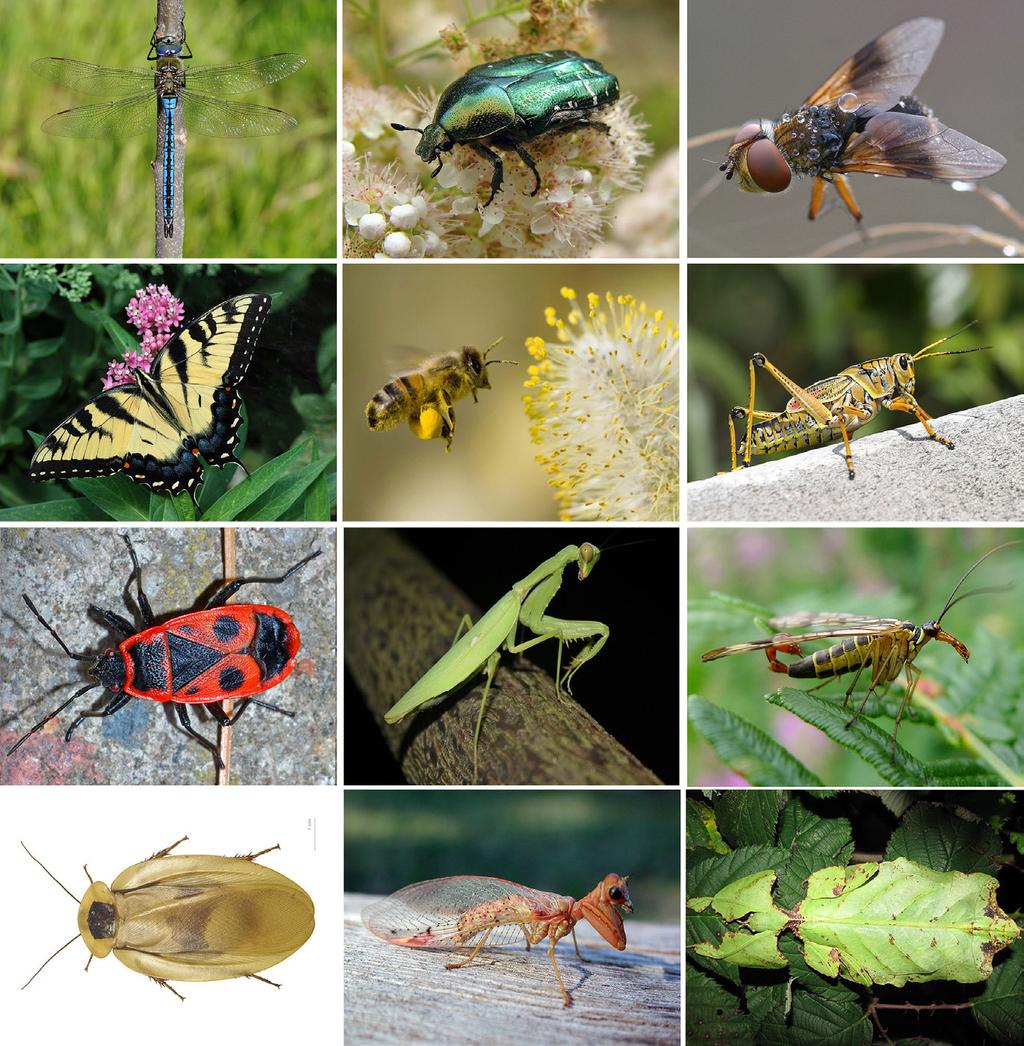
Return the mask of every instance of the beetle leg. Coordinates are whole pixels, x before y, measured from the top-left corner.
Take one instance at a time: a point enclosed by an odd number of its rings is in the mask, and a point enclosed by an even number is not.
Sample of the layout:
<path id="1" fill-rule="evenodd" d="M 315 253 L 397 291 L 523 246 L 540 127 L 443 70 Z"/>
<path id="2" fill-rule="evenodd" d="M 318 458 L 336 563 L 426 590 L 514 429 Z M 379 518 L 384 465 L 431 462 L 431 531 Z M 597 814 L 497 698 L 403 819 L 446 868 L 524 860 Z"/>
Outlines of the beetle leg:
<path id="1" fill-rule="evenodd" d="M 146 861 L 154 860 L 168 855 L 173 850 L 182 843 L 188 840 L 189 836 L 185 836 L 159 851 L 151 855 Z"/>
<path id="2" fill-rule="evenodd" d="M 216 768 L 218 771 L 223 769 L 223 763 L 216 746 L 208 739 L 194 729 L 189 718 L 186 705 L 180 703 L 175 705 L 180 724 L 187 732 L 209 750 L 213 756 Z"/>
<path id="3" fill-rule="evenodd" d="M 167 981 L 161 978 L 155 978 L 151 977 L 150 979 L 159 985 L 169 990 L 182 1001 L 185 1001 L 185 997 L 183 996 L 167 983 Z"/>
<path id="4" fill-rule="evenodd" d="M 257 974 L 247 974 L 247 978 L 255 979 L 276 988 L 281 988 L 280 984 L 272 981 Z"/>
<path id="5" fill-rule="evenodd" d="M 224 710 L 221 702 L 214 702 L 208 703 L 204 706 L 211 714 L 221 727 L 227 727 L 233 725 L 240 717 L 252 700 L 247 698 L 239 701 L 238 707 L 234 709 L 234 713 L 229 717 Z"/>
<path id="6" fill-rule="evenodd" d="M 490 161 L 494 167 L 491 180 L 491 194 L 483 206 L 488 206 L 492 201 L 497 191 L 501 190 L 503 179 L 503 163 L 499 154 L 478 142 L 473 142 L 471 147 L 482 157 Z"/>
<path id="7" fill-rule="evenodd" d="M 541 186 L 541 179 L 534 160 L 518 142 L 510 142 L 511 146 L 517 154 L 531 170 L 535 178 L 535 187 L 533 191 L 527 195 L 532 197 L 537 195 Z"/>
<path id="8" fill-rule="evenodd" d="M 136 627 L 124 617 L 112 611 L 100 608 L 93 604 L 89 604 L 87 609 L 96 613 L 105 621 L 107 625 L 120 634 L 126 637 L 133 636 L 138 631 Z"/>
<path id="9" fill-rule="evenodd" d="M 257 852 L 244 855 L 237 855 L 238 859 L 253 861 L 258 857 L 270 852 L 280 849 L 280 844 L 276 844 L 273 846 L 269 847 Z"/>
<path id="10" fill-rule="evenodd" d="M 80 713 L 72 723 L 65 734 L 65 741 L 69 742 L 74 731 L 84 719 L 96 717 L 104 717 L 114 714 L 122 708 L 132 699 L 132 695 L 123 693 L 113 694 L 110 701 L 102 709 Z"/>
<path id="11" fill-rule="evenodd" d="M 227 584 L 211 597 L 204 609 L 208 609 L 224 605 L 238 590 L 242 585 L 254 583 L 275 584 L 282 583 L 307 563 L 321 555 L 323 550 L 318 549 L 285 572 L 282 576 L 274 578 L 256 577 L 238 579 Z"/>
<path id="12" fill-rule="evenodd" d="M 139 563 L 133 546 L 128 535 L 122 535 L 128 548 L 133 565 L 133 573 L 137 581 L 137 600 L 145 625 L 149 628 L 155 626 L 155 619 L 149 602 L 142 588 L 141 577 L 141 567 Z M 132 581 L 129 577 L 129 586 Z"/>

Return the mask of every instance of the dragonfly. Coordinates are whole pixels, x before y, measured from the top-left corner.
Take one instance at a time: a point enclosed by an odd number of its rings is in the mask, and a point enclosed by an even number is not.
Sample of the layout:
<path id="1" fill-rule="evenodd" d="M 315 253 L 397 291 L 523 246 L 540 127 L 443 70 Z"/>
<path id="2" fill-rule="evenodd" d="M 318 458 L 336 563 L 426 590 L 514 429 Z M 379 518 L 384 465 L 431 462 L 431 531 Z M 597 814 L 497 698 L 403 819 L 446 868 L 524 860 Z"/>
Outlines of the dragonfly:
<path id="1" fill-rule="evenodd" d="M 289 76 L 305 64 L 305 57 L 291 53 L 277 53 L 228 65 L 184 66 L 184 61 L 193 57 L 183 29 L 180 35 L 152 36 L 147 60 L 155 61 L 155 67 L 116 68 L 56 57 L 41 58 L 32 63 L 33 71 L 45 79 L 89 96 L 126 96 L 59 112 L 45 120 L 41 128 L 48 133 L 70 137 L 103 139 L 135 136 L 146 130 L 152 120 L 154 98 L 164 134 L 161 167 L 163 236 L 168 239 L 174 235 L 174 172 L 175 150 L 174 116 L 179 107 L 192 131 L 215 137 L 251 137 L 278 133 L 297 126 L 295 118 L 281 110 L 253 104 L 222 100 L 212 94 L 232 95 L 255 90 Z"/>
<path id="2" fill-rule="evenodd" d="M 454 950 L 471 947 L 471 952 L 465 960 L 447 964 L 445 969 L 457 969 L 471 964 L 485 945 L 498 946 L 525 940 L 528 949 L 548 937 L 551 964 L 560 987 L 565 1008 L 573 1004 L 556 963 L 554 947 L 560 939 L 571 933 L 578 957 L 585 962 L 576 942 L 575 925 L 581 918 L 589 922 L 607 942 L 620 951 L 626 948 L 626 935 L 619 909 L 633 912 L 627 877 L 610 873 L 580 900 L 534 889 L 504 879 L 469 875 L 444 877 L 413 884 L 369 905 L 362 913 L 362 922 L 372 934 L 390 943 L 410 947 Z"/>

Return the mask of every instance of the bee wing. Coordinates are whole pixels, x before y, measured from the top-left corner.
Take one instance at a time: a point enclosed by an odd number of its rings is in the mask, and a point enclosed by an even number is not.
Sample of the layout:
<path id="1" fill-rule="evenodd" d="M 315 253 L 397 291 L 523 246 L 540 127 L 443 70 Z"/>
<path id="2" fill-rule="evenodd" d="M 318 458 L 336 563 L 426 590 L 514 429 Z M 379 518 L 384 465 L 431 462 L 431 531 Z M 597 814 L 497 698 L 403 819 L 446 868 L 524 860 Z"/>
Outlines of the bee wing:
<path id="1" fill-rule="evenodd" d="M 796 614 L 770 621 L 771 627 L 811 627 L 812 623 L 821 626 L 823 630 L 804 633 L 794 633 L 780 632 L 770 638 L 731 645 L 710 651 L 702 655 L 701 660 L 705 662 L 740 653 L 764 649 L 789 643 L 802 643 L 825 639 L 858 637 L 866 634 L 879 635 L 896 630 L 902 623 L 896 619 L 858 618 L 853 615 L 812 615 Z M 832 621 L 835 627 L 825 627 Z M 849 627 L 841 627 L 842 623 Z"/>
<path id="2" fill-rule="evenodd" d="M 853 137 L 833 170 L 839 172 L 857 171 L 897 177 L 924 178 L 942 181 L 975 180 L 994 174 L 1005 165 L 1006 159 L 1001 154 L 932 118 L 900 113 L 884 113 L 869 120 L 862 133 Z"/>
<path id="3" fill-rule="evenodd" d="M 804 105 L 826 105 L 834 103 L 844 94 L 853 93 L 860 103 L 857 109 L 845 109 L 862 117 L 882 112 L 892 107 L 902 96 L 911 94 L 930 63 L 944 32 L 944 22 L 933 18 L 916 18 L 900 24 L 868 43 L 847 60 L 807 99 Z"/>

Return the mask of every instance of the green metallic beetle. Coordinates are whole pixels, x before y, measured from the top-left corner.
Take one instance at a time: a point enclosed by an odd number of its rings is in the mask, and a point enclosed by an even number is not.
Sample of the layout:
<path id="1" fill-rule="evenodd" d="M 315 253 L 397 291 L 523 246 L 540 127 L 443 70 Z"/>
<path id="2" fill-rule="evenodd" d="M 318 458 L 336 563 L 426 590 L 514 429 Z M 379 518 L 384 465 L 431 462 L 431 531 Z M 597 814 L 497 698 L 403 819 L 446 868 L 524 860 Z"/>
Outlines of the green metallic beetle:
<path id="1" fill-rule="evenodd" d="M 542 182 L 534 161 L 521 144 L 548 132 L 561 133 L 589 126 L 608 133 L 610 127 L 585 115 L 616 102 L 619 97 L 619 82 L 597 62 L 572 51 L 562 50 L 516 56 L 475 66 L 445 89 L 438 102 L 433 122 L 423 129 L 392 123 L 392 129 L 417 131 L 422 137 L 415 151 L 427 163 L 439 162 L 431 177 L 435 177 L 443 167 L 439 154 L 452 150 L 455 144 L 467 144 L 493 165 L 490 195 L 484 206 L 488 206 L 503 183 L 503 166 L 501 156 L 488 145 L 514 150 L 534 174 L 536 185 L 530 196 L 536 196 Z"/>

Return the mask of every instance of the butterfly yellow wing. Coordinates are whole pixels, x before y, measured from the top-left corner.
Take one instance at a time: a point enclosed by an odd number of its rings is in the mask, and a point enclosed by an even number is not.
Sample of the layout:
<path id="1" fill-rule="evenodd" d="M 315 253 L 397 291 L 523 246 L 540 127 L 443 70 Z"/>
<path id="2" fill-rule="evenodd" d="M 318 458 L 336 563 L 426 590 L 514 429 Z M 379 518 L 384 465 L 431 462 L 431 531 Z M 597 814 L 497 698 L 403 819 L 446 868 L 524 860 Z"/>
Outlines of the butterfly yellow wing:
<path id="1" fill-rule="evenodd" d="M 91 399 L 52 431 L 36 450 L 28 475 L 37 480 L 98 476 L 122 472 L 155 492 L 177 494 L 186 489 L 193 497 L 202 477 L 201 457 L 210 464 L 221 466 L 234 459 L 240 422 L 238 384 L 245 375 L 272 301 L 267 295 L 251 294 L 227 300 L 186 325 L 158 354 L 149 373 L 134 371 L 134 383 L 114 387 Z"/>

